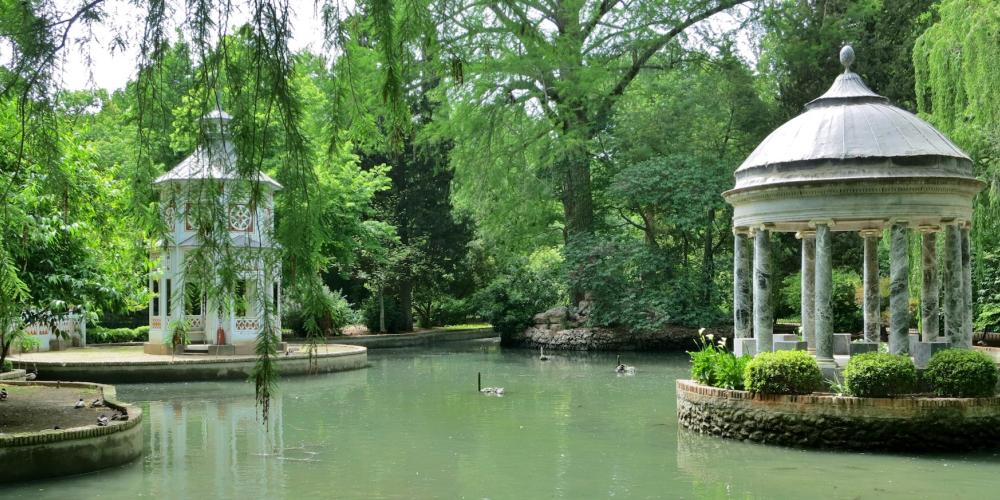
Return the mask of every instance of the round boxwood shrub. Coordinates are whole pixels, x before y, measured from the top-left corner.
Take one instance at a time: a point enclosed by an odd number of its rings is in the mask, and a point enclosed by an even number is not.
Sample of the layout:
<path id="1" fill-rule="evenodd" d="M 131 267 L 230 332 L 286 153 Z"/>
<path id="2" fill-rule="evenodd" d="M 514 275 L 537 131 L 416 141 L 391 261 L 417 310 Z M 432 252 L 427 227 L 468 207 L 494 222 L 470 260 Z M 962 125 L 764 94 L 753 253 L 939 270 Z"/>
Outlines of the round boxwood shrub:
<path id="1" fill-rule="evenodd" d="M 979 351 L 964 349 L 948 349 L 934 354 L 928 364 L 924 377 L 936 395 L 946 397 L 985 397 L 994 395 L 998 376 L 996 367 L 992 358 Z"/>
<path id="2" fill-rule="evenodd" d="M 850 395 L 860 397 L 885 397 L 915 392 L 917 385 L 917 372 L 912 360 L 907 356 L 876 352 L 870 352 L 851 357 L 844 371 L 846 391 Z"/>
<path id="3" fill-rule="evenodd" d="M 756 393 L 767 394 L 809 394 L 818 388 L 822 381 L 822 375 L 816 360 L 805 351 L 778 351 L 760 353 L 747 365 L 744 383 L 746 390 Z"/>

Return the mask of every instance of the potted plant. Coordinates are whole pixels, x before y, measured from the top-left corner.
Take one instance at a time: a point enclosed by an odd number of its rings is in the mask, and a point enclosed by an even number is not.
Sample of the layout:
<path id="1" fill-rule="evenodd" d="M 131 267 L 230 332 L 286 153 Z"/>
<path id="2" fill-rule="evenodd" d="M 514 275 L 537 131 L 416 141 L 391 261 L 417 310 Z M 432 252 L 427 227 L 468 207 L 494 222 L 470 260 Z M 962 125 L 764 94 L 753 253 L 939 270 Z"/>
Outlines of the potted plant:
<path id="1" fill-rule="evenodd" d="M 174 354 L 179 354 L 183 353 L 186 346 L 190 341 L 188 334 L 190 329 L 190 323 L 185 319 L 177 319 L 169 321 L 168 328 L 171 334 L 168 338 L 168 342 Z"/>

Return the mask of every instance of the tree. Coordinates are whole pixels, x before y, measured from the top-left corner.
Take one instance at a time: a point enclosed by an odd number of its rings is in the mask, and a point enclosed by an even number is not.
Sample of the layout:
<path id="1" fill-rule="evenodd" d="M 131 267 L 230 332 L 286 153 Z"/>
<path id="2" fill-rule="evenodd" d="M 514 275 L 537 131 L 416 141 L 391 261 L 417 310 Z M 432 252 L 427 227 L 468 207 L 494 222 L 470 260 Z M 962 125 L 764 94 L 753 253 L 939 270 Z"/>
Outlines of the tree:
<path id="1" fill-rule="evenodd" d="M 708 1 L 581 2 L 507 2 L 485 3 L 464 1 L 436 2 L 433 17 L 441 34 L 441 51 L 456 62 L 455 89 L 448 93 L 457 100 L 476 104 L 469 110 L 483 117 L 472 119 L 489 126 L 467 131 L 469 139 L 490 148 L 496 136 L 508 128 L 529 133 L 517 135 L 518 150 L 540 155 L 527 161 L 548 184 L 547 192 L 557 196 L 562 206 L 565 240 L 592 233 L 596 224 L 592 180 L 593 141 L 608 125 L 618 100 L 664 48 L 677 45 L 690 27 L 740 3 L 732 0 Z M 491 162 L 492 154 L 505 152 L 488 149 L 481 159 L 462 157 L 455 169 L 483 173 L 488 180 L 496 179 L 499 166 Z M 464 112 L 459 119 L 470 119 Z"/>

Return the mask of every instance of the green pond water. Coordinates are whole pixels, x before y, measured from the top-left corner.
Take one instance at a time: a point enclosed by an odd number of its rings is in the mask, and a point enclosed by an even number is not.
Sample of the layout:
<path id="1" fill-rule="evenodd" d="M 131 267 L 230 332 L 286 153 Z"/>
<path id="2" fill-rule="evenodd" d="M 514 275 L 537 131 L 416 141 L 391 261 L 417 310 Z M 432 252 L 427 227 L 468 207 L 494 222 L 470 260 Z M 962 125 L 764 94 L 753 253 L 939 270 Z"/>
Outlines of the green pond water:
<path id="1" fill-rule="evenodd" d="M 552 354 L 552 361 L 540 362 L 536 351 L 502 349 L 492 340 L 428 348 L 369 352 L 369 369 L 321 376 L 283 379 L 267 430 L 257 421 L 251 385 L 239 381 L 118 386 L 119 399 L 138 403 L 144 410 L 145 457 L 129 465 L 82 476 L 2 487 L 0 497 L 19 498 L 348 498 L 752 498 L 1000 498 L 1000 458 L 995 454 L 919 456 L 816 452 L 749 444 L 696 435 L 679 428 L 676 422 L 674 380 L 687 376 L 687 357 L 682 354 L 627 354 L 626 361 L 639 367 L 636 377 L 613 374 L 614 354 Z M 507 391 L 502 399 L 476 393 L 476 372 L 482 372 L 484 385 L 502 385 Z"/>

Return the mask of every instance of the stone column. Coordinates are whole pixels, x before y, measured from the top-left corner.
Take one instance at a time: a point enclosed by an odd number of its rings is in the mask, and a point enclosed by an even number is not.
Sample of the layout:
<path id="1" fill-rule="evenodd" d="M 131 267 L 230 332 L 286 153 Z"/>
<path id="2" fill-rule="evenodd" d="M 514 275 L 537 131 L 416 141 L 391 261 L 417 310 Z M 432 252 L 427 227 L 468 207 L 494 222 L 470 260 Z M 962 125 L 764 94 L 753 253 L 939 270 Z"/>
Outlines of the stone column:
<path id="1" fill-rule="evenodd" d="M 815 329 L 815 262 L 816 240 L 815 231 L 803 231 L 798 234 L 801 239 L 801 270 L 800 319 L 803 338 L 807 343 L 809 349 L 815 350 L 816 346 Z"/>
<path id="2" fill-rule="evenodd" d="M 973 303 L 972 288 L 971 255 L 970 226 L 967 224 L 962 226 L 961 231 L 961 248 L 962 270 L 963 300 L 963 305 L 962 316 L 963 320 L 962 331 L 963 331 L 962 338 L 963 344 L 956 347 L 961 347 L 972 348 L 973 334 Z"/>
<path id="3" fill-rule="evenodd" d="M 955 346 L 963 345 L 962 341 L 964 321 L 963 313 L 964 309 L 964 291 L 962 257 L 962 239 L 961 230 L 957 224 L 947 224 L 945 232 L 945 281 L 944 286 L 945 296 L 944 300 L 945 310 L 945 335 L 951 342 Z"/>
<path id="4" fill-rule="evenodd" d="M 908 309 L 909 293 L 908 229 L 906 223 L 898 222 L 891 226 L 890 300 L 889 352 L 893 354 L 907 354 L 909 350 L 909 322 L 910 318 Z"/>
<path id="5" fill-rule="evenodd" d="M 828 224 L 817 224 L 816 227 L 814 291 L 815 295 L 815 323 L 816 353 L 817 361 L 828 366 L 834 364 L 833 353 L 832 277 L 831 233 Z"/>
<path id="6" fill-rule="evenodd" d="M 753 294 L 754 312 L 753 316 L 754 322 L 753 326 L 757 353 L 770 352 L 773 346 L 773 313 L 771 289 L 770 232 L 762 228 L 755 231 L 754 268 L 754 287 Z"/>
<path id="7" fill-rule="evenodd" d="M 734 235 L 734 300 L 733 304 L 734 322 L 734 335 L 735 339 L 751 337 L 752 298 L 751 265 L 749 243 L 746 230 L 735 230 Z"/>
<path id="8" fill-rule="evenodd" d="M 921 254 L 922 270 L 921 307 L 921 341 L 926 342 L 932 342 L 938 339 L 940 328 L 939 289 L 940 285 L 937 264 L 937 227 L 921 227 L 922 237 Z"/>
<path id="9" fill-rule="evenodd" d="M 865 342 L 879 342 L 881 321 L 880 312 L 880 300 L 878 242 L 882 231 L 877 229 L 868 229 L 860 232 L 864 242 L 864 262 L 863 271 L 864 283 L 863 288 L 864 338 Z"/>

